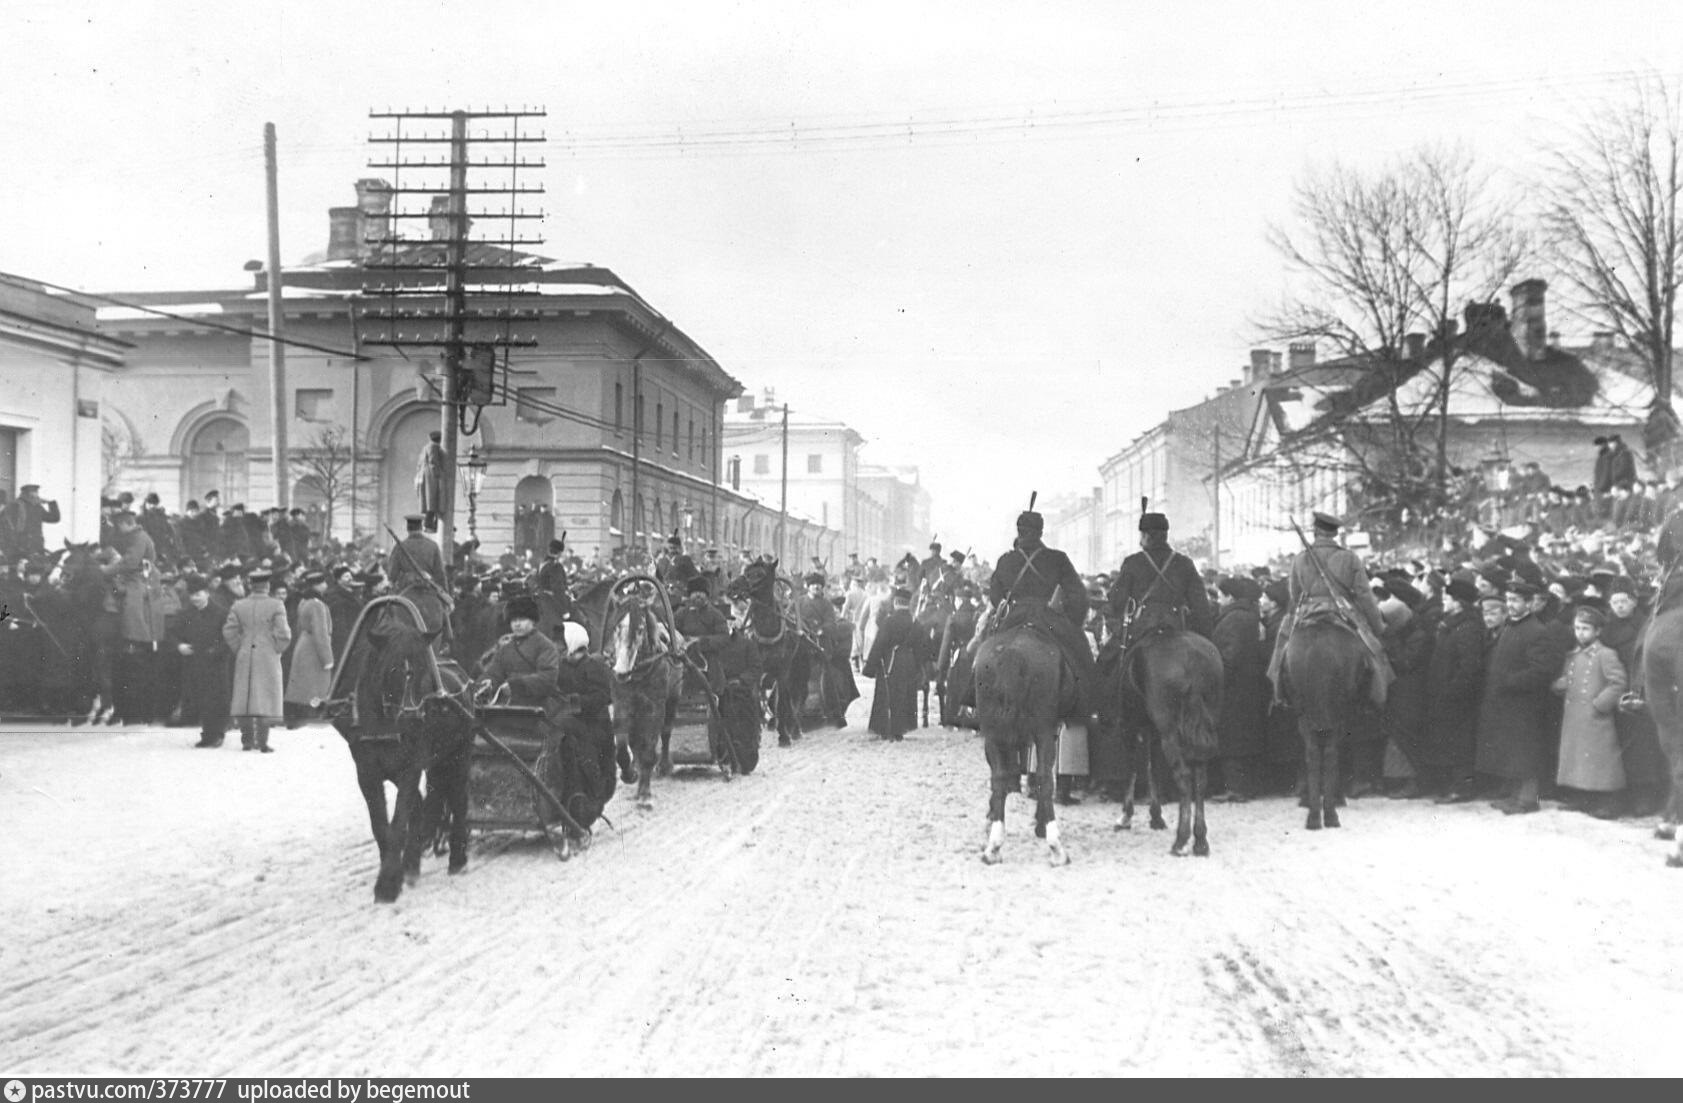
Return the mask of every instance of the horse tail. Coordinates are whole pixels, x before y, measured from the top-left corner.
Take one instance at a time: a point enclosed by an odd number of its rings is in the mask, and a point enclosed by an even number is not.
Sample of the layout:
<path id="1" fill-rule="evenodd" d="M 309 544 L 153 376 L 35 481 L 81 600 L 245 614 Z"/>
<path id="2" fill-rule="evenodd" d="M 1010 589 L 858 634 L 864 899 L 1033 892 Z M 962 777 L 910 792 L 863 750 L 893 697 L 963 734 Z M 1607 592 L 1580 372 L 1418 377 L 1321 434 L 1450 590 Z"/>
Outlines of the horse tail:
<path id="1" fill-rule="evenodd" d="M 1189 682 L 1184 688 L 1178 704 L 1178 721 L 1187 757 L 1199 761 L 1205 761 L 1215 758 L 1219 749 L 1215 720 L 1215 712 L 1202 688 Z"/>

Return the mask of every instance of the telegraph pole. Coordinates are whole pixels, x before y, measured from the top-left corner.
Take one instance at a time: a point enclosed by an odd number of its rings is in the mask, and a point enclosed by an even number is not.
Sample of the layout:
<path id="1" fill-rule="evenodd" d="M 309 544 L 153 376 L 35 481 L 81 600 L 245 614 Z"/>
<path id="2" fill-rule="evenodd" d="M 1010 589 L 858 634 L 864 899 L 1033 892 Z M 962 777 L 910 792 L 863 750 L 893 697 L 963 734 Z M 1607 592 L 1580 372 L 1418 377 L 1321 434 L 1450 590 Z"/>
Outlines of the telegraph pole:
<path id="1" fill-rule="evenodd" d="M 521 156 L 520 144 L 544 141 L 542 136 L 522 132 L 523 121 L 546 114 L 543 110 L 370 112 L 370 117 L 391 120 L 392 133 L 369 138 L 393 147 L 389 160 L 372 160 L 369 167 L 389 169 L 396 174 L 390 193 L 397 203 L 388 216 L 395 224 L 382 235 L 364 239 L 377 250 L 365 264 L 364 297 L 385 305 L 363 310 L 362 318 L 385 324 L 365 338 L 363 344 L 441 350 L 445 366 L 439 391 L 441 444 L 445 459 L 439 506 L 439 544 L 446 568 L 454 556 L 454 509 L 460 436 L 476 434 L 483 407 L 507 402 L 506 357 L 510 348 L 536 346 L 536 340 L 511 333 L 512 321 L 539 318 L 538 309 L 514 307 L 515 285 L 530 268 L 530 257 L 514 250 L 543 240 L 519 231 L 521 220 L 543 219 L 543 213 L 520 209 L 523 197 L 543 193 L 543 186 L 519 183 L 521 170 L 544 168 L 544 161 Z M 506 221 L 509 228 L 497 237 L 470 237 L 474 220 Z M 403 157 L 405 146 L 448 146 L 448 158 Z M 508 209 L 469 211 L 469 197 L 504 196 Z M 398 229 L 403 219 L 424 219 L 430 236 L 414 239 Z M 469 134 L 469 122 L 501 120 L 506 132 Z M 434 123 L 449 120 L 448 134 L 409 131 L 405 125 Z M 470 172 L 484 174 L 488 169 L 507 172 L 503 183 L 470 181 Z M 469 362 L 487 367 L 484 378 L 469 379 Z M 431 204 L 419 208 L 408 198 L 425 196 Z M 472 145 L 480 145 L 483 157 L 469 159 Z M 473 286 L 476 306 L 468 307 L 468 286 Z M 413 331 L 399 331 L 399 324 L 421 327 Z M 436 176 L 448 173 L 442 188 Z M 486 287 L 502 283 L 501 293 Z"/>
<path id="2" fill-rule="evenodd" d="M 782 410 L 782 463 L 780 508 L 777 541 L 777 557 L 780 564 L 784 561 L 786 549 L 785 543 L 787 520 L 788 458 L 788 426 L 789 408 L 786 402 Z"/>
<path id="3" fill-rule="evenodd" d="M 287 437 L 288 413 L 286 405 L 285 357 L 282 336 L 282 275 L 280 262 L 276 130 L 274 123 L 266 123 L 264 128 L 267 204 L 267 239 L 268 259 L 267 304 L 269 366 L 270 372 L 272 460 L 274 471 L 274 504 L 284 509 L 290 505 Z"/>

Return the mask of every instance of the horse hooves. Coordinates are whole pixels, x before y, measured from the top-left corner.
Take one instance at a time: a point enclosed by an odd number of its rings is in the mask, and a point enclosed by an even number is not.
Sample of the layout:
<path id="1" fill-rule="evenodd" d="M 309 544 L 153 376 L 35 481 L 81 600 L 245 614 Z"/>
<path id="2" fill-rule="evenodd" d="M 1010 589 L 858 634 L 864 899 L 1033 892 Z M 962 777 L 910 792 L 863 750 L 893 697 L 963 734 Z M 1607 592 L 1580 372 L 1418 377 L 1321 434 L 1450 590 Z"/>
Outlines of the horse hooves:
<path id="1" fill-rule="evenodd" d="M 657 771 L 657 775 L 664 778 L 672 776 L 674 768 L 670 761 L 663 761 L 660 765 Z"/>
<path id="2" fill-rule="evenodd" d="M 447 873 L 452 876 L 461 874 L 465 871 L 467 862 L 464 860 L 460 862 L 451 862 L 448 867 Z"/>
<path id="3" fill-rule="evenodd" d="M 1672 841 L 1675 839 L 1675 825 L 1663 824 L 1656 827 L 1654 837 L 1659 840 Z"/>
<path id="4" fill-rule="evenodd" d="M 1193 856 L 1208 857 L 1211 853 L 1209 845 L 1206 840 L 1195 840 L 1192 850 Z"/>
<path id="5" fill-rule="evenodd" d="M 420 875 L 418 871 L 406 870 L 403 875 L 403 879 L 406 887 L 410 888 L 414 888 L 418 883 Z"/>
<path id="6" fill-rule="evenodd" d="M 384 885 L 377 882 L 374 891 L 375 902 L 386 903 L 394 903 L 399 897 L 401 889 L 399 885 Z"/>
<path id="7" fill-rule="evenodd" d="M 1159 818 L 1154 818 L 1150 824 L 1151 830 L 1167 830 L 1167 825 L 1166 820 Z"/>
<path id="8" fill-rule="evenodd" d="M 654 803 L 651 796 L 641 796 L 636 799 L 636 807 L 645 811 L 652 811 L 654 807 Z"/>
<path id="9" fill-rule="evenodd" d="M 637 780 L 637 775 L 633 772 L 621 770 L 620 779 L 623 784 L 634 784 Z"/>
<path id="10" fill-rule="evenodd" d="M 1186 844 L 1179 843 L 1172 846 L 1170 852 L 1171 856 L 1178 857 L 1182 857 L 1187 856 Z"/>
<path id="11" fill-rule="evenodd" d="M 1314 831 L 1321 830 L 1322 824 L 1320 816 L 1311 814 L 1306 820 L 1305 826 L 1307 830 Z"/>
<path id="12" fill-rule="evenodd" d="M 1047 860 L 1049 865 L 1055 868 L 1071 865 L 1071 859 L 1067 851 L 1061 846 L 1055 849 L 1048 849 Z"/>
<path id="13" fill-rule="evenodd" d="M 1328 828 L 1339 828 L 1341 824 L 1338 814 L 1334 811 L 1330 810 L 1326 812 L 1324 819 L 1324 825 Z"/>
<path id="14" fill-rule="evenodd" d="M 1131 821 L 1124 819 L 1116 822 L 1113 826 L 1113 830 L 1117 832 L 1131 831 L 1132 827 Z"/>
<path id="15" fill-rule="evenodd" d="M 787 736 L 780 736 L 778 740 L 778 746 L 781 747 L 786 748 L 791 746 L 791 739 Z"/>
<path id="16" fill-rule="evenodd" d="M 981 855 L 981 860 L 986 864 L 990 865 L 999 864 L 1002 860 L 1002 854 L 1000 851 L 991 849 L 984 849 Z"/>
<path id="17" fill-rule="evenodd" d="M 1667 856 L 1666 861 L 1667 867 L 1674 868 L 1683 868 L 1683 855 L 1674 853 Z"/>

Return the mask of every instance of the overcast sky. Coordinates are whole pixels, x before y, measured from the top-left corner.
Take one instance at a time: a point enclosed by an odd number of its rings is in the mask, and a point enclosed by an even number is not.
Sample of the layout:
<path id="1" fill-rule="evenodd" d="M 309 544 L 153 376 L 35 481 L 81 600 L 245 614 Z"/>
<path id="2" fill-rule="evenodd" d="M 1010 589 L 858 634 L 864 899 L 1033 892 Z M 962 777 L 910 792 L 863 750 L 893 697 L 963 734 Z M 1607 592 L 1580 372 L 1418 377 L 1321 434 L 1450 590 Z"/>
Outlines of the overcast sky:
<path id="1" fill-rule="evenodd" d="M 869 440 L 867 459 L 921 464 L 944 542 L 1003 550 L 1031 489 L 1046 497 L 1097 485 L 1097 465 L 1142 430 L 1235 377 L 1256 339 L 1253 321 L 1280 298 L 1285 270 L 1264 239 L 1269 222 L 1289 220 L 1291 184 L 1315 163 L 1375 164 L 1432 139 L 1468 142 L 1487 165 L 1521 180 L 1595 102 L 1626 96 L 1633 74 L 1653 70 L 1683 80 L 1683 4 L 1655 3 L 1044 3 L 881 4 L 438 2 L 123 3 L 8 5 L 0 13 L 5 156 L 0 159 L 0 270 L 93 290 L 244 286 L 243 262 L 265 255 L 262 127 L 278 125 L 284 261 L 325 248 L 328 207 L 353 203 L 352 181 L 370 173 L 369 109 L 538 105 L 548 110 L 546 255 L 611 267 L 752 390 L 772 385 L 794 408 L 846 419 Z"/>

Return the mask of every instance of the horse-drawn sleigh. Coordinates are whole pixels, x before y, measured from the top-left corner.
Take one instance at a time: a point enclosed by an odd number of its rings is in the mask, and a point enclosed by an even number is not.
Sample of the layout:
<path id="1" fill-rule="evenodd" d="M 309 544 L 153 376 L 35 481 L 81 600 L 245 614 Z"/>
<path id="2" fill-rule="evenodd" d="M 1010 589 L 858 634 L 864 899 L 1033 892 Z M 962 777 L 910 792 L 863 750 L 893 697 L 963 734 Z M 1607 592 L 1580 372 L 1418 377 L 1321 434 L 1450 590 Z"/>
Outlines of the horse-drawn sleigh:
<path id="1" fill-rule="evenodd" d="M 542 832 L 561 859 L 589 844 L 591 829 L 614 790 L 613 739 L 591 738 L 588 726 L 571 723 L 563 700 L 550 707 L 520 707 L 474 699 L 471 681 L 458 662 L 438 656 L 420 610 L 401 594 L 375 597 L 359 613 L 325 703 L 334 726 L 348 742 L 381 860 L 375 887 L 376 900 L 395 901 L 405 880 L 415 882 L 423 849 L 435 840 L 448 844 L 450 873 L 466 868 L 469 830 L 530 830 Z M 385 782 L 396 787 L 396 800 L 388 819 Z"/>

